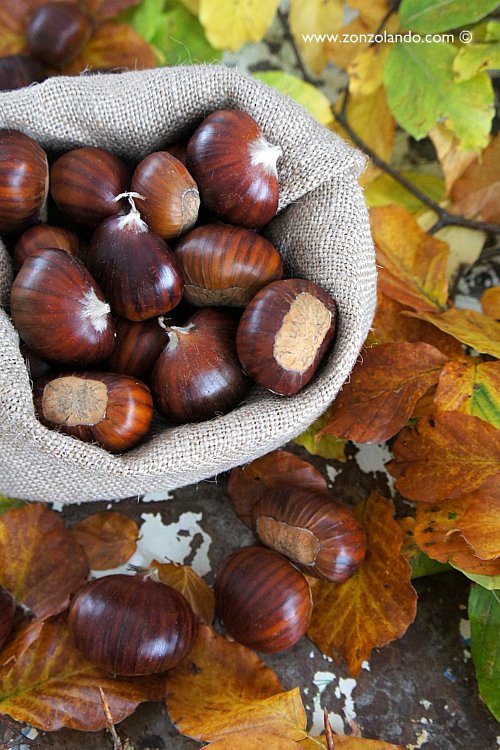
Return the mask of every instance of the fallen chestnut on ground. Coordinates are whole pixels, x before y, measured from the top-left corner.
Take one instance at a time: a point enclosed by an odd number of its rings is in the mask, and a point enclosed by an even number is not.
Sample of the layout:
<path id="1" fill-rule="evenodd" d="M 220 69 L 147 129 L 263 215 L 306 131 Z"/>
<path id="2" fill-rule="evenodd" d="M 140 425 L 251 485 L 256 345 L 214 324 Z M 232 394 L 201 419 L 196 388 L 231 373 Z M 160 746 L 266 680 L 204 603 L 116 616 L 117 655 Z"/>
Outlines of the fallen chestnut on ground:
<path id="1" fill-rule="evenodd" d="M 237 352 L 244 371 L 260 385 L 280 395 L 292 395 L 301 390 L 313 376 L 335 335 L 337 314 L 336 302 L 326 290 L 310 281 L 302 279 L 286 279 L 271 283 L 258 292 L 244 311 L 239 324 L 236 339 Z"/>
<path id="2" fill-rule="evenodd" d="M 253 522 L 255 531 L 263 544 L 286 556 L 303 572 L 309 575 L 331 581 L 340 582 L 347 580 L 356 570 L 364 558 L 366 550 L 366 541 L 364 531 L 351 510 L 333 501 L 327 493 L 300 487 L 287 487 L 280 489 L 269 490 L 253 507 Z"/>
<path id="3" fill-rule="evenodd" d="M 241 548 L 228 557 L 216 580 L 215 589 L 218 615 L 230 636 L 249 648 L 268 653 L 280 652 L 293 646 L 305 633 L 308 627 L 312 610 L 312 600 L 309 586 L 303 575 L 286 559 L 274 551 L 260 547 L 251 546 Z"/>
<path id="4" fill-rule="evenodd" d="M 64 374 L 49 380 L 37 381 L 34 386 L 34 401 L 37 417 L 46 426 L 76 437 L 85 442 L 93 442 L 113 453 L 118 453 L 128 450 L 139 442 L 149 431 L 153 415 L 153 404 L 149 388 L 142 382 L 128 376 L 114 373 L 88 372 L 75 372 L 70 374 Z"/>
<path id="5" fill-rule="evenodd" d="M 169 586 L 153 579 L 150 574 L 128 575 L 115 574 L 96 579 L 86 584 L 77 594 L 71 604 L 68 617 L 68 626 L 77 647 L 89 661 L 104 670 L 118 675 L 131 676 L 147 675 L 166 671 L 176 666 L 193 648 L 197 632 L 197 621 L 191 607 L 181 593 Z"/>

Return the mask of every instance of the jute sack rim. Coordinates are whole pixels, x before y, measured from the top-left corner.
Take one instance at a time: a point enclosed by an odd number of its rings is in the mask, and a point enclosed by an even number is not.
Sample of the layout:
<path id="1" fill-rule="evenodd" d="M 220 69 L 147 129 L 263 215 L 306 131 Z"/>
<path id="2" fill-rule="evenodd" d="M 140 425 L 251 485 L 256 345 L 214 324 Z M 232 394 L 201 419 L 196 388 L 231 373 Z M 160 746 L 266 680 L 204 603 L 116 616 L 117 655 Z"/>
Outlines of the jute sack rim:
<path id="1" fill-rule="evenodd" d="M 4 311 L 0 316 L 4 365 L 0 373 L 0 413 L 4 422 L 3 438 L 22 454 L 31 455 L 34 463 L 47 459 L 47 471 L 59 479 L 69 472 L 82 484 L 83 492 L 68 491 L 66 500 L 119 498 L 159 489 L 171 489 L 207 478 L 273 450 L 296 436 L 326 409 L 353 367 L 373 316 L 375 293 L 375 265 L 364 200 L 356 181 L 365 159 L 332 133 L 315 122 L 301 107 L 263 84 L 219 65 L 156 70 L 105 76 L 51 79 L 32 89 L 0 95 L 0 127 L 16 127 L 48 144 L 61 143 L 48 114 L 50 124 L 42 129 L 32 111 L 56 98 L 72 102 L 76 89 L 81 99 L 82 92 L 97 106 L 104 135 L 99 131 L 72 140 L 110 148 L 116 152 L 116 133 L 106 130 L 104 115 L 132 86 L 137 107 L 148 109 L 144 90 L 168 91 L 174 101 L 183 80 L 195 80 L 195 91 L 209 78 L 217 93 L 211 92 L 211 107 L 206 100 L 196 108 L 196 121 L 209 110 L 225 106 L 244 109 L 256 118 L 266 134 L 271 131 L 286 153 L 298 145 L 293 126 L 300 122 L 300 132 L 308 143 L 308 158 L 315 157 L 316 185 L 301 194 L 297 187 L 297 173 L 302 185 L 307 184 L 308 161 L 282 165 L 281 212 L 268 228 L 268 235 L 280 249 L 289 268 L 296 274 L 322 283 L 322 272 L 306 270 L 308 259 L 299 262 L 287 244 L 294 213 L 301 215 L 301 222 L 306 224 L 317 200 L 329 208 L 328 220 L 336 221 L 340 217 L 344 225 L 330 230 L 339 255 L 348 255 L 349 247 L 343 249 L 347 235 L 359 235 L 358 244 L 364 248 L 362 272 L 352 275 L 346 292 L 350 318 L 341 315 L 336 347 L 311 385 L 288 401 L 256 388 L 244 404 L 229 414 L 201 424 L 169 428 L 153 435 L 145 444 L 121 456 L 112 456 L 99 448 L 45 429 L 35 418 L 31 398 L 27 398 L 30 380 L 18 348 L 18 338 Z M 175 117 L 155 140 L 159 146 L 175 139 L 164 132 L 179 132 Z M 0 459 L 0 492 L 15 484 L 10 476 Z M 337 210 L 351 205 L 355 208 L 351 224 Z M 34 494 L 37 483 L 27 482 L 26 497 Z M 111 84 L 113 93 L 110 99 L 98 94 Z M 129 143 L 126 148 L 129 154 L 142 149 Z M 230 441 L 233 435 L 242 436 L 242 445 Z M 94 491 L 84 487 L 86 481 L 100 487 Z M 343 195 L 344 206 L 336 206 L 338 195 Z M 343 360 L 342 368 L 337 367 L 339 350 Z M 275 112 L 286 112 L 281 123 Z M 31 112 L 21 124 L 21 112 Z M 350 330 L 350 320 L 355 322 L 355 332 Z M 318 153 L 322 172 L 318 177 Z M 120 480 L 112 485 L 105 478 Z M 317 231 L 323 237 L 326 228 Z M 336 171 L 329 167 L 341 164 Z"/>

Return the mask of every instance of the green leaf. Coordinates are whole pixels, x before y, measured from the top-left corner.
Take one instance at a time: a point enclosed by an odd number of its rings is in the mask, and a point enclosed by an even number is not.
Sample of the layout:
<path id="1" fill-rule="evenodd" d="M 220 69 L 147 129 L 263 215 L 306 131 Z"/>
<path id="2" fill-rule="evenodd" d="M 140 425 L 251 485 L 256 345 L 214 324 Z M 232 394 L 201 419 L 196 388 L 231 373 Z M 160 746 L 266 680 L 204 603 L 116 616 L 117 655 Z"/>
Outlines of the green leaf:
<path id="1" fill-rule="evenodd" d="M 500 591 L 488 591 L 476 585 L 470 592 L 468 609 L 471 628 L 471 653 L 475 668 L 480 694 L 485 703 L 496 718 L 500 721 Z"/>
<path id="2" fill-rule="evenodd" d="M 411 557 L 409 561 L 412 569 L 411 578 L 414 579 L 438 573 L 450 571 L 452 567 L 446 563 L 441 563 L 428 557 L 425 553 L 419 550 L 417 554 Z"/>
<path id="3" fill-rule="evenodd" d="M 485 39 L 489 42 L 494 41 L 500 41 L 500 21 L 492 21 L 486 24 L 486 35 Z"/>
<path id="4" fill-rule="evenodd" d="M 369 207 L 383 206 L 396 204 L 402 206 L 412 213 L 417 213 L 427 208 L 421 201 L 387 173 L 383 173 L 369 184 L 364 191 L 366 201 Z M 402 171 L 401 173 L 405 178 L 429 197 L 438 203 L 443 200 L 445 189 L 444 180 L 438 176 L 411 171 Z"/>
<path id="5" fill-rule="evenodd" d="M 466 81 L 457 81 L 453 67 L 457 49 L 450 44 L 440 43 L 410 43 L 394 43 L 389 54 L 384 71 L 384 81 L 387 88 L 388 104 L 398 123 L 416 139 L 422 139 L 436 123 L 444 121 L 460 140 L 461 149 L 481 149 L 487 146 L 494 110 L 494 93 L 491 81 L 486 72 L 481 72 Z"/>
<path id="6" fill-rule="evenodd" d="M 0 515 L 1 515 L 14 508 L 22 507 L 25 503 L 25 502 L 21 500 L 8 497 L 0 495 Z"/>
<path id="7" fill-rule="evenodd" d="M 257 72 L 253 74 L 254 77 L 271 87 L 287 95 L 298 103 L 303 107 L 316 119 L 322 124 L 327 125 L 333 121 L 330 102 L 322 92 L 314 86 L 291 74 L 281 71 L 275 71 L 267 71 Z"/>
<path id="8" fill-rule="evenodd" d="M 484 44 L 477 44 L 464 46 L 460 48 L 453 64 L 454 69 L 457 74 L 457 80 L 461 81 L 468 80 L 481 71 L 489 69 L 496 69 L 500 68 L 500 45 L 493 43 L 488 43 Z"/>
<path id="9" fill-rule="evenodd" d="M 328 421 L 329 417 L 329 409 L 327 412 L 315 421 L 306 431 L 296 438 L 293 442 L 304 447 L 311 455 L 317 455 L 327 459 L 333 459 L 341 461 L 345 461 L 345 447 L 346 441 L 339 439 L 332 435 L 324 435 L 318 438 L 317 434 L 325 425 Z"/>
<path id="10" fill-rule="evenodd" d="M 164 58 L 164 64 L 169 65 L 187 64 L 219 61 L 222 56 L 222 52 L 213 48 L 209 43 L 205 35 L 204 29 L 196 17 L 189 12 L 183 5 L 178 5 L 163 14 L 158 24 L 151 42 L 153 46 L 160 50 Z"/>
<path id="11" fill-rule="evenodd" d="M 474 23 L 485 17 L 496 8 L 499 0 L 403 0 L 400 7 L 399 13 L 402 26 L 415 32 L 424 33 L 430 33 L 444 31 L 461 27 L 465 25 Z"/>
<path id="12" fill-rule="evenodd" d="M 143 39 L 149 43 L 151 43 L 161 21 L 165 0 L 143 0 L 138 6 L 128 10 L 120 16 L 120 20 L 125 22 L 132 26 Z"/>
<path id="13" fill-rule="evenodd" d="M 500 589 L 500 575 L 493 576 L 489 576 L 472 573 L 464 570 L 450 563 L 451 566 L 457 570 L 462 573 L 468 578 L 483 588 L 490 591 Z"/>

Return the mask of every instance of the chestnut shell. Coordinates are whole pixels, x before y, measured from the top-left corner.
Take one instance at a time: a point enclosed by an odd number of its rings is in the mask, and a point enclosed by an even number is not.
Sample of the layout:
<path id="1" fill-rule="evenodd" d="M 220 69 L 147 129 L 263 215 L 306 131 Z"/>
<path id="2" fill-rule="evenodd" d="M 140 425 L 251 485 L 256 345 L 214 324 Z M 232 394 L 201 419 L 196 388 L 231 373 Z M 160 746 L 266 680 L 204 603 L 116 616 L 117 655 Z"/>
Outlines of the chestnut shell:
<path id="1" fill-rule="evenodd" d="M 18 270 L 26 258 L 38 249 L 55 248 L 63 249 L 78 257 L 79 253 L 79 240 L 76 234 L 69 230 L 58 226 L 46 224 L 38 224 L 22 233 L 15 245 L 13 258 L 15 268 Z"/>
<path id="2" fill-rule="evenodd" d="M 245 307 L 261 288 L 283 276 L 283 269 L 280 255 L 274 246 L 265 238 L 249 229 L 221 223 L 201 226 L 187 233 L 176 244 L 175 251 L 180 263 L 185 285 L 184 295 L 188 302 L 198 306 L 213 305 L 217 306 L 224 305 L 239 307 Z"/>
<path id="3" fill-rule="evenodd" d="M 126 374 L 144 380 L 148 378 L 168 339 L 165 329 L 161 327 L 157 318 L 142 321 L 134 322 L 122 318 L 117 320 L 115 324 L 116 332 L 115 345 L 107 363 L 107 369 L 113 372 Z"/>
<path id="4" fill-rule="evenodd" d="M 241 548 L 228 557 L 216 580 L 215 589 L 217 605 L 217 613 L 229 634 L 236 640 L 249 648 L 268 653 L 283 651 L 298 642 L 308 628 L 312 611 L 312 600 L 309 586 L 303 575 L 286 559 L 274 551 L 260 547 L 251 546 Z"/>
<path id="5" fill-rule="evenodd" d="M 77 56 L 84 45 L 89 39 L 93 30 L 90 18 L 75 2 L 68 2 L 64 0 L 60 0 L 53 2 L 47 2 L 35 9 L 29 18 L 26 28 L 26 38 L 31 51 L 37 58 L 52 66 L 62 68 Z"/>
<path id="6" fill-rule="evenodd" d="M 301 487 L 291 487 L 280 489 L 270 490 L 257 502 L 253 509 L 253 518 L 254 528 L 262 543 L 291 559 L 296 566 L 305 573 L 321 579 L 338 582 L 346 581 L 356 570 L 364 558 L 366 550 L 366 540 L 364 531 L 351 510 L 333 501 L 328 494 Z"/>
<path id="7" fill-rule="evenodd" d="M 313 282 L 302 279 L 287 279 L 273 282 L 259 291 L 251 301 L 244 311 L 239 324 L 236 337 L 237 352 L 244 371 L 260 385 L 280 395 L 291 395 L 297 393 L 310 381 L 333 340 L 336 331 L 337 311 L 336 302 L 328 292 Z"/>
<path id="8" fill-rule="evenodd" d="M 48 190 L 49 171 L 46 153 L 34 139 L 18 131 L 0 130 L 0 233 L 18 231 L 38 221 L 45 209 Z"/>
<path id="9" fill-rule="evenodd" d="M 79 591 L 73 600 L 68 614 L 68 625 L 76 646 L 88 660 L 105 671 L 118 675 L 131 676 L 147 675 L 166 671 L 176 666 L 193 648 L 197 632 L 197 621 L 189 604 L 182 594 L 169 586 L 140 575 L 132 576 L 117 574 L 99 578 L 88 583 Z"/>

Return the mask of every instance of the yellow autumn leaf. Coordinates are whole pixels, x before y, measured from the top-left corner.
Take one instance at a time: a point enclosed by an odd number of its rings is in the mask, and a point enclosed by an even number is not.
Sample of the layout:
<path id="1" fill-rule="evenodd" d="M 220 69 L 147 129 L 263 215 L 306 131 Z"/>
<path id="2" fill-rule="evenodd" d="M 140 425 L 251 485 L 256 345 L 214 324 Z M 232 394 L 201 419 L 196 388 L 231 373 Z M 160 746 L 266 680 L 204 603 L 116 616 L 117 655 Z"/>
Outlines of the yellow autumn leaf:
<path id="1" fill-rule="evenodd" d="M 321 39 L 316 37 L 334 32 L 340 28 L 343 18 L 343 0 L 307 0 L 291 0 L 289 14 L 290 29 L 304 61 L 315 74 L 321 73 L 327 62 Z"/>
<path id="2" fill-rule="evenodd" d="M 442 228 L 435 232 L 433 236 L 449 245 L 449 251 L 447 269 L 447 276 L 449 280 L 459 269 L 463 264 L 472 265 L 477 261 L 485 244 L 487 236 L 485 232 L 465 227 L 449 225 Z M 431 209 L 420 214 L 417 218 L 418 223 L 426 233 L 436 222 L 436 214 Z"/>
<path id="3" fill-rule="evenodd" d="M 327 98 L 319 89 L 294 75 L 278 70 L 272 70 L 268 71 L 260 71 L 253 74 L 253 77 L 283 93 L 296 101 L 323 125 L 329 125 L 333 119 L 330 102 Z"/>
<path id="4" fill-rule="evenodd" d="M 383 73 L 384 67 L 390 48 L 390 44 L 378 44 L 367 48 L 355 57 L 350 64 L 347 71 L 349 76 L 349 90 L 352 96 L 361 95 L 367 96 L 371 94 L 383 85 Z"/>
<path id="5" fill-rule="evenodd" d="M 452 336 L 483 354 L 490 354 L 500 359 L 500 323 L 487 316 L 470 309 L 451 308 L 442 312 L 405 312 L 404 314 L 418 318 L 434 325 L 442 331 Z"/>
<path id="6" fill-rule="evenodd" d="M 265 35 L 274 18 L 279 4 L 279 0 L 268 0 L 262 3 L 254 2 L 254 0 L 200 0 L 199 7 L 199 19 L 204 28 L 209 43 L 216 49 L 224 49 L 236 52 L 246 43 L 261 41 Z"/>
<path id="7" fill-rule="evenodd" d="M 438 387 L 433 401 L 440 411 L 458 411 L 478 417 L 500 429 L 500 361 L 491 362 L 473 361 L 451 361 L 444 366 L 439 377 Z"/>
<path id="8" fill-rule="evenodd" d="M 500 286 L 494 286 L 486 289 L 481 298 L 481 304 L 484 314 L 497 320 L 500 320 Z"/>
<path id="9" fill-rule="evenodd" d="M 449 129 L 444 122 L 433 127 L 429 132 L 429 137 L 433 143 L 444 175 L 446 187 L 446 192 L 448 195 L 452 187 L 455 182 L 467 168 L 478 156 L 480 150 L 466 150 L 460 149 L 460 141 L 454 133 Z"/>

